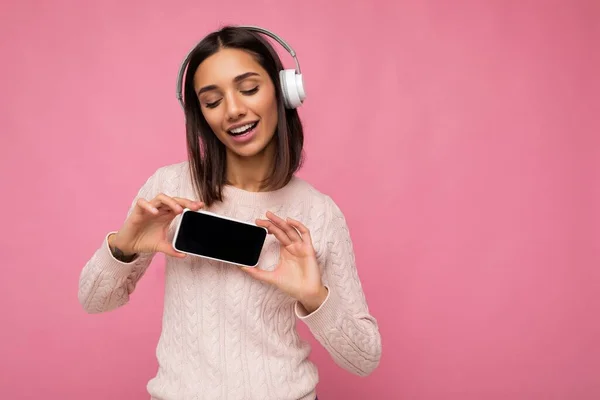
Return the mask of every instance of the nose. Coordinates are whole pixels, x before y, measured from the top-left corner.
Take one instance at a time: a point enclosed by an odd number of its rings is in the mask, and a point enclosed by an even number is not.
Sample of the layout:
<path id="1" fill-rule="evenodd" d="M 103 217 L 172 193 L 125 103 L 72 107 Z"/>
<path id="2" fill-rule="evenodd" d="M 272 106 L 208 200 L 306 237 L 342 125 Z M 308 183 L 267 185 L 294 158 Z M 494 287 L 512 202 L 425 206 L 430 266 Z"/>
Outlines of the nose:
<path id="1" fill-rule="evenodd" d="M 235 93 L 231 93 L 226 96 L 226 104 L 227 116 L 229 120 L 236 120 L 245 115 L 247 111 L 243 100 L 238 97 Z"/>

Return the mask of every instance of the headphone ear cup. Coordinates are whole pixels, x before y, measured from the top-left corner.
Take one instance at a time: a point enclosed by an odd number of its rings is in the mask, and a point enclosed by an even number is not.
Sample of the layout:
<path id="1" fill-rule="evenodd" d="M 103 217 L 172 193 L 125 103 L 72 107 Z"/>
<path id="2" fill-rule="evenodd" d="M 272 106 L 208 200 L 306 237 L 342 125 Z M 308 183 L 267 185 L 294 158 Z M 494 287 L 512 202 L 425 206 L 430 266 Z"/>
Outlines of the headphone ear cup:
<path id="1" fill-rule="evenodd" d="M 286 108 L 295 109 L 301 105 L 306 97 L 302 75 L 296 73 L 295 69 L 288 69 L 280 71 L 280 77 L 281 87 Z"/>

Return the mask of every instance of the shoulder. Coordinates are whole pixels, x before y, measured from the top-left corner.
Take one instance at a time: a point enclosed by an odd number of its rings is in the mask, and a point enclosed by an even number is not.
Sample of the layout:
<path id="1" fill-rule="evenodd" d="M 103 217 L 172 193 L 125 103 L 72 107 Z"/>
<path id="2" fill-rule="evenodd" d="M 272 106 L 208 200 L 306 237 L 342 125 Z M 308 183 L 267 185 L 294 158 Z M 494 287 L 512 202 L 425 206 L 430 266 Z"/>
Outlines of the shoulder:
<path id="1" fill-rule="evenodd" d="M 170 193 L 177 192 L 183 185 L 187 185 L 189 181 L 189 165 L 188 161 L 183 161 L 157 167 L 150 173 L 141 189 L 149 196 L 153 196 L 159 193 Z"/>
<path id="2" fill-rule="evenodd" d="M 152 175 L 152 178 L 159 182 L 170 181 L 185 178 L 189 175 L 189 161 L 181 161 L 181 162 L 160 166 L 156 169 Z"/>
<path id="3" fill-rule="evenodd" d="M 171 184 L 179 183 L 189 177 L 189 161 L 181 161 L 183 162 L 172 163 L 174 164 L 163 165 L 156 168 L 149 178 L 152 181 L 160 188 L 168 187 L 170 183 Z"/>
<path id="4" fill-rule="evenodd" d="M 298 177 L 294 177 L 294 180 L 290 183 L 294 185 L 294 191 L 295 197 L 299 199 L 306 204 L 310 204 L 313 213 L 317 214 L 319 219 L 323 225 L 328 225 L 334 222 L 343 222 L 345 225 L 345 218 L 341 208 L 332 195 L 314 186 L 314 185 L 303 179 Z"/>
<path id="5" fill-rule="evenodd" d="M 302 200 L 303 202 L 312 204 L 313 206 L 317 204 L 325 207 L 332 201 L 331 197 L 326 193 L 322 191 L 306 180 L 297 176 L 294 176 L 288 185 L 291 188 L 290 193 L 294 198 Z"/>

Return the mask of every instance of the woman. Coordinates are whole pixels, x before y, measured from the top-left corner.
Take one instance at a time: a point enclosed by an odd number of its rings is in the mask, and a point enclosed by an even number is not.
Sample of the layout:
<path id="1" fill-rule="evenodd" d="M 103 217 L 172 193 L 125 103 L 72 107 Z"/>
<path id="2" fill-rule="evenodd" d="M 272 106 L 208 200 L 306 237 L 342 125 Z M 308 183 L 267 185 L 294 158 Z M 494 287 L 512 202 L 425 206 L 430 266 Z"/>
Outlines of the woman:
<path id="1" fill-rule="evenodd" d="M 285 109 L 278 73 L 283 67 L 274 50 L 258 33 L 239 27 L 226 27 L 205 37 L 190 55 L 184 87 L 188 161 L 159 168 L 140 189 L 121 228 L 105 237 L 102 244 L 82 270 L 79 289 L 80 302 L 88 313 L 106 312 L 126 304 L 155 254 L 160 251 L 166 255 L 166 278 L 163 325 L 157 351 L 159 370 L 147 387 L 153 399 L 316 399 L 317 367 L 308 360 L 310 346 L 300 339 L 295 328 L 296 318 L 302 320 L 339 366 L 357 375 L 366 376 L 378 366 L 381 352 L 381 341 L 376 320 L 370 315 L 354 262 L 353 248 L 344 216 L 332 199 L 294 175 L 302 163 L 303 129 L 296 109 Z M 194 210 L 205 209 L 214 213 L 260 225 L 270 232 L 257 268 L 243 268 L 179 253 L 170 244 L 183 208 Z"/>

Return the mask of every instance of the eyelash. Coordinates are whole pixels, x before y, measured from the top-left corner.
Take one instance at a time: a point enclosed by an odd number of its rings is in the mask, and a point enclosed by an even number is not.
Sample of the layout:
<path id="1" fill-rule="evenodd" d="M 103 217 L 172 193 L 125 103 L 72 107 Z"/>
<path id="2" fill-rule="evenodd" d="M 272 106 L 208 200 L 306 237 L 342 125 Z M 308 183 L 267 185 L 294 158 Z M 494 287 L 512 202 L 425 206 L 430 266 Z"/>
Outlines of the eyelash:
<path id="1" fill-rule="evenodd" d="M 258 86 L 246 91 L 240 91 L 245 95 L 252 95 L 256 93 L 258 91 L 259 87 L 260 86 Z M 206 103 L 205 107 L 206 106 L 208 108 L 213 108 L 217 107 L 220 101 L 219 99 L 218 101 L 210 103 Z"/>

